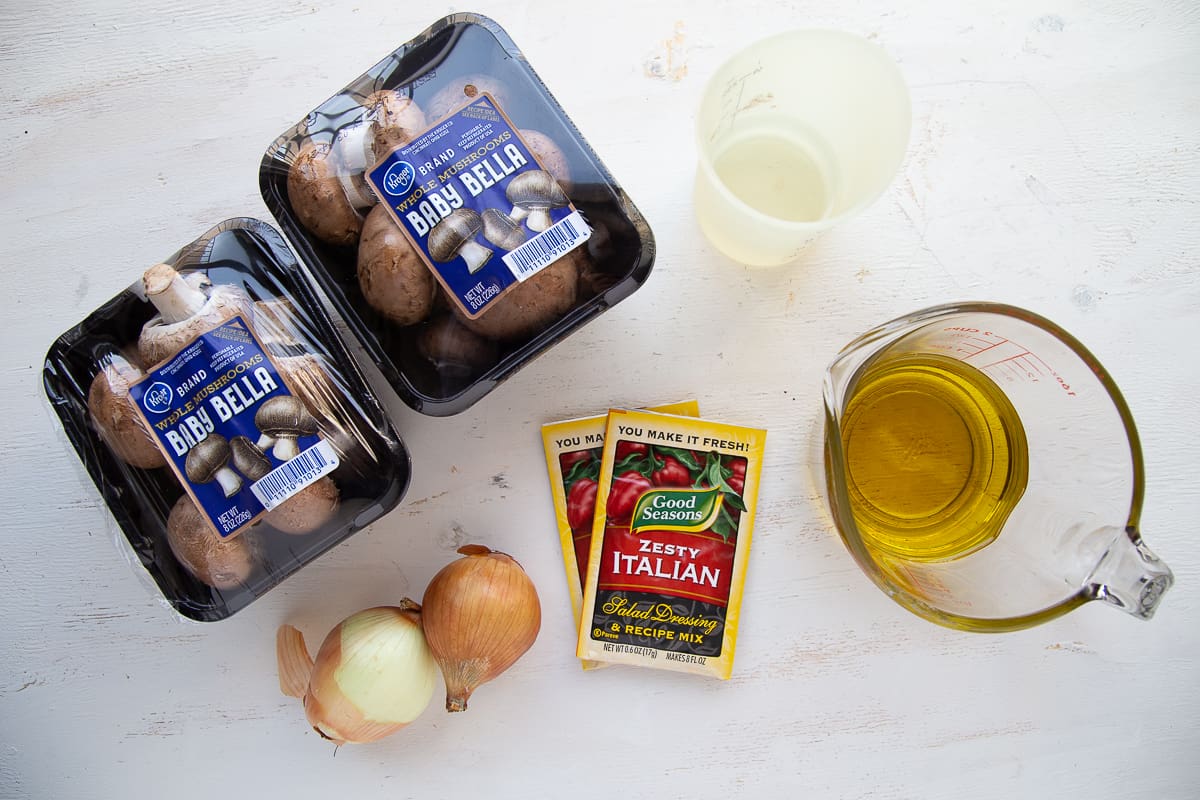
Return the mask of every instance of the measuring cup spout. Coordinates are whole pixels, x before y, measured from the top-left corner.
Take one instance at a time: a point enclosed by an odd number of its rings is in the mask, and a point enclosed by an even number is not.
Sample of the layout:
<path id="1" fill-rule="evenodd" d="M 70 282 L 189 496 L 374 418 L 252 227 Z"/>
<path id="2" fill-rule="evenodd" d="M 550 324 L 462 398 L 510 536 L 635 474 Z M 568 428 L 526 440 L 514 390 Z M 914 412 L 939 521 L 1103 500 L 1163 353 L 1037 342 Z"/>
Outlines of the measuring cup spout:
<path id="1" fill-rule="evenodd" d="M 1147 620 L 1152 617 L 1164 593 L 1174 584 L 1172 571 L 1145 545 L 1136 529 L 1131 527 L 1114 539 L 1090 577 L 1088 589 L 1093 599 L 1103 600 L 1140 619 Z"/>

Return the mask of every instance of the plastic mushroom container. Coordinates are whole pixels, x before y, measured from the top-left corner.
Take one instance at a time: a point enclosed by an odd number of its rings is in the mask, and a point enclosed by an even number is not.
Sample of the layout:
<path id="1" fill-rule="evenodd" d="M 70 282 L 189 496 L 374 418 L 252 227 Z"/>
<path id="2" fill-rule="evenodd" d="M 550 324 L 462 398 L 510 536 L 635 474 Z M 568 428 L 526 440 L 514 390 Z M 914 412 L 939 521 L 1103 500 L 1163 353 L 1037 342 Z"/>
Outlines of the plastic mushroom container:
<path id="1" fill-rule="evenodd" d="M 400 502 L 411 470 L 407 452 L 320 302 L 319 288 L 405 403 L 428 416 L 463 412 L 532 359 L 637 289 L 652 270 L 655 242 L 645 221 L 501 27 L 481 16 L 461 13 L 439 21 L 330 97 L 268 147 L 258 172 L 262 195 L 284 234 L 254 219 L 229 219 L 159 264 L 145 264 L 134 284 L 55 340 L 46 357 L 43 385 L 69 439 L 120 528 L 121 539 L 170 605 L 186 618 L 208 621 L 226 618 Z"/>
<path id="2" fill-rule="evenodd" d="M 117 522 L 124 541 L 168 603 L 185 617 L 206 622 L 226 618 L 396 505 L 407 487 L 410 471 L 407 452 L 320 303 L 313 286 L 276 230 L 256 220 L 236 219 L 220 224 L 161 264 L 152 266 L 132 285 L 57 339 L 45 357 L 44 387 L 70 441 Z"/>
<path id="3" fill-rule="evenodd" d="M 446 17 L 363 73 L 277 138 L 264 154 L 259 185 L 268 206 L 297 252 L 399 396 L 413 408 L 428 415 L 450 415 L 467 409 L 530 360 L 636 290 L 646 280 L 654 260 L 654 240 L 647 224 L 510 38 L 494 21 L 471 13 Z"/>

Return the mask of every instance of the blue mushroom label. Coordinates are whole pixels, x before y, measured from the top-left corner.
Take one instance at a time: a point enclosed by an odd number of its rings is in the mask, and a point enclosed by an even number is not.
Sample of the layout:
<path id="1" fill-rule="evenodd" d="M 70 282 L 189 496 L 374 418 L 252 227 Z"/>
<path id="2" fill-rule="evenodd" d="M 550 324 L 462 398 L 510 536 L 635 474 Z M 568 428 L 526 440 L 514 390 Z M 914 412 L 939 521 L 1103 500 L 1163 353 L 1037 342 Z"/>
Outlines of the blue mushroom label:
<path id="1" fill-rule="evenodd" d="M 591 230 L 552 174 L 545 169 L 490 95 L 486 93 L 385 156 L 367 175 L 378 196 L 451 296 L 469 318 L 478 317 L 507 290 L 533 276 L 588 239 Z"/>
<path id="2" fill-rule="evenodd" d="M 264 514 L 339 466 L 336 451 L 319 436 L 317 423 L 302 401 L 292 394 L 244 317 L 236 315 L 196 338 L 130 388 L 130 396 L 156 438 L 175 474 L 219 536 L 233 537 Z"/>

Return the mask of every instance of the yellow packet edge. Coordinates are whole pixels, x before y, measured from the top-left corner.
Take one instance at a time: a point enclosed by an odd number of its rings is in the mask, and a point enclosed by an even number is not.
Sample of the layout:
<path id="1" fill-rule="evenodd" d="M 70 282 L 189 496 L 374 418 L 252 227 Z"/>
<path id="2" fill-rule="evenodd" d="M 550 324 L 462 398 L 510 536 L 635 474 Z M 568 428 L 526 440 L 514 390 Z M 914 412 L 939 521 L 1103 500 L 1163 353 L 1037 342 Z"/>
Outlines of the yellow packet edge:
<path id="1" fill-rule="evenodd" d="M 560 461 L 561 454 L 602 446 L 608 418 L 607 413 L 542 424 L 541 428 L 543 445 L 555 514 L 555 520 L 559 535 L 572 612 L 577 626 L 581 616 L 583 592 L 579 579 L 580 569 L 575 555 L 574 536 L 568 521 L 566 492 Z M 682 401 L 649 407 L 648 411 L 694 418 L 699 416 L 699 404 L 696 399 Z M 587 670 L 608 665 L 602 662 L 582 659 L 582 668 Z M 580 444 L 559 444 L 577 438 Z M 591 445 L 598 438 L 599 443 Z"/>

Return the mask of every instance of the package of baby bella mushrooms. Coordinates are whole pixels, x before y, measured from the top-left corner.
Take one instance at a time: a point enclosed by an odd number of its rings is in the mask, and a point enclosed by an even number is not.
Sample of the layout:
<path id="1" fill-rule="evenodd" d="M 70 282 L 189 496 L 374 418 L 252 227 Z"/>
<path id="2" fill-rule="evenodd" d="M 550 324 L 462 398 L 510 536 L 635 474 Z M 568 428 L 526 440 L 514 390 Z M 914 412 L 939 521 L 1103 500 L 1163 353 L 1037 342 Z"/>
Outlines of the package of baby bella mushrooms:
<path id="1" fill-rule="evenodd" d="M 257 220 L 232 219 L 215 226 L 160 263 L 147 266 L 131 286 L 70 327 L 49 347 L 43 374 L 44 388 L 67 436 L 120 529 L 121 549 L 179 615 L 202 622 L 227 618 L 397 504 L 409 482 L 409 456 L 382 407 L 324 309 L 318 295 L 278 232 Z"/>
<path id="2" fill-rule="evenodd" d="M 600 415 L 547 424 L 542 427 L 542 435 L 574 620 L 578 625 L 590 546 L 607 415 Z M 653 407 L 653 411 L 695 417 L 700 413 L 695 399 L 681 402 Z M 598 666 L 597 662 L 583 661 L 583 667 L 589 669 Z"/>
<path id="3" fill-rule="evenodd" d="M 583 659 L 652 667 L 729 679 L 731 675 L 766 435 L 764 430 L 649 412 L 614 410 L 608 416 L 576 655 Z"/>

